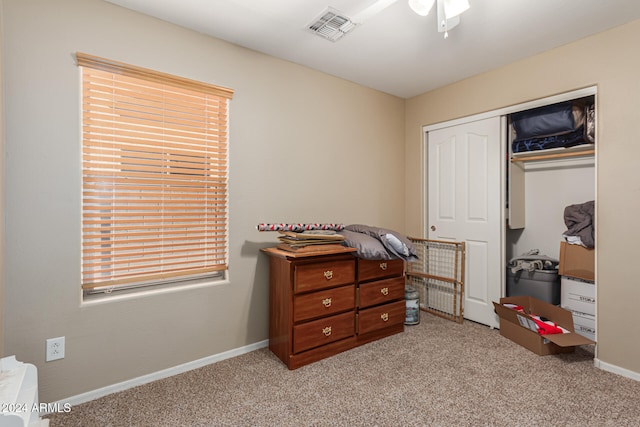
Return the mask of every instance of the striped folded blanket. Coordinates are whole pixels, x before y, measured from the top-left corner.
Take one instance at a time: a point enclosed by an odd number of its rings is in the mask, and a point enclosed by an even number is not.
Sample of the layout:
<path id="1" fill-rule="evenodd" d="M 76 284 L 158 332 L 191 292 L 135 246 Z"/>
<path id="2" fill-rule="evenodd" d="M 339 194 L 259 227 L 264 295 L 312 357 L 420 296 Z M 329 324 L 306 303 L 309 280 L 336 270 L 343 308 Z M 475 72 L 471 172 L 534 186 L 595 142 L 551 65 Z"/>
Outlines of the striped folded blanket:
<path id="1" fill-rule="evenodd" d="M 329 230 L 340 231 L 344 229 L 344 225 L 342 224 L 327 223 L 323 224 L 314 223 L 312 224 L 288 224 L 284 223 L 276 224 L 265 223 L 257 224 L 257 231 L 287 231 L 300 232 L 314 230 Z"/>

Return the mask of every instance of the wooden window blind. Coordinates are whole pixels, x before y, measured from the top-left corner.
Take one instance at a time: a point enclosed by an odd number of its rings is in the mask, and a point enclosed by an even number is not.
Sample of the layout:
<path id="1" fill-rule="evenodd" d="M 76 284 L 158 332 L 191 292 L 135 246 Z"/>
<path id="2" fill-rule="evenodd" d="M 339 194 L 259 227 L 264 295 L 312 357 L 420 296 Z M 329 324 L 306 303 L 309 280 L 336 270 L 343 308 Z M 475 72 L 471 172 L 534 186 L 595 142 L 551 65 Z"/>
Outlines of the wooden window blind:
<path id="1" fill-rule="evenodd" d="M 227 220 L 228 104 L 233 94 L 231 90 L 88 55 L 77 52 L 76 57 L 82 73 L 82 289 L 89 290 L 115 289 L 140 284 L 163 283 L 218 274 L 227 269 Z"/>

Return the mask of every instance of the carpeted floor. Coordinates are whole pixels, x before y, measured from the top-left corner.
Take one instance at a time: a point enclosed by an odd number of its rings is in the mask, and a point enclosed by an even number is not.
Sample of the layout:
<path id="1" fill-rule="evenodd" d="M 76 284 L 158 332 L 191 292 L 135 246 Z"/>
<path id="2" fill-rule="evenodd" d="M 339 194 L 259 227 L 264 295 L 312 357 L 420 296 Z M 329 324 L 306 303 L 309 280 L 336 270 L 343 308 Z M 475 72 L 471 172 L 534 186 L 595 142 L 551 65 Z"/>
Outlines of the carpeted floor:
<path id="1" fill-rule="evenodd" d="M 405 327 L 405 333 L 380 340 L 290 372 L 268 349 L 263 349 L 186 373 L 104 397 L 72 408 L 71 413 L 51 415 L 50 426 L 395 426 L 640 426 L 640 383 L 593 367 L 593 346 L 579 347 L 575 353 L 556 356 L 538 356 L 499 335 L 499 331 L 467 321 L 457 324 L 422 312 L 420 325 Z"/>

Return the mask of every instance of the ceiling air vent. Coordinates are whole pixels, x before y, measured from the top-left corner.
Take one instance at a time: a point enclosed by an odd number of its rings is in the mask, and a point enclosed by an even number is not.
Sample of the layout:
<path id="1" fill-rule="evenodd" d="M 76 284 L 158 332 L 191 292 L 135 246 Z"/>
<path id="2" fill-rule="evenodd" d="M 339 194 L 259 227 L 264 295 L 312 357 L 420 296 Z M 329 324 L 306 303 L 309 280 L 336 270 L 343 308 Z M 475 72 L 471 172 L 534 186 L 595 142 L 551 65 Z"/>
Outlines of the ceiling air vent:
<path id="1" fill-rule="evenodd" d="M 356 24 L 348 17 L 342 13 L 329 7 L 321 16 L 308 25 L 308 30 L 315 34 L 334 42 L 342 38 L 346 34 L 355 28 Z"/>

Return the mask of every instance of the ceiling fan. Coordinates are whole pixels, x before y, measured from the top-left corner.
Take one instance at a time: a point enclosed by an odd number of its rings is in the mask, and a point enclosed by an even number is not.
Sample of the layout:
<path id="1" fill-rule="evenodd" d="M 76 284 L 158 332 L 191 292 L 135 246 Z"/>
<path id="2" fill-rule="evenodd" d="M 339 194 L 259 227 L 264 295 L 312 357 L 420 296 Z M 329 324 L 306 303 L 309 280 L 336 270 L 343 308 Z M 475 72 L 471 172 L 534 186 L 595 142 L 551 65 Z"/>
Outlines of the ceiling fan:
<path id="1" fill-rule="evenodd" d="M 459 24 L 461 14 L 470 8 L 468 0 L 408 0 L 408 4 L 413 11 L 419 15 L 423 16 L 427 16 L 437 1 L 437 6 L 438 32 L 446 32 Z M 360 23 L 380 12 L 392 4 L 396 3 L 399 0 L 378 0 L 355 15 L 353 19 L 355 22 Z"/>
<path id="2" fill-rule="evenodd" d="M 330 7 L 326 10 L 308 26 L 308 30 L 329 40 L 335 42 L 351 31 L 357 26 L 399 0 L 378 0 L 358 12 L 350 18 L 344 14 Z M 459 15 L 465 11 L 470 7 L 468 0 L 408 0 L 408 4 L 413 11 L 419 15 L 423 16 L 427 16 L 437 1 L 437 12 L 438 32 L 445 32 L 444 37 L 448 38 L 448 31 L 458 25 L 460 21 Z"/>
<path id="3" fill-rule="evenodd" d="M 437 0 L 437 12 L 438 32 L 445 32 L 444 37 L 448 38 L 448 31 L 458 25 L 460 21 L 460 15 L 470 7 L 468 0 Z M 433 7 L 436 0 L 408 0 L 409 5 L 414 12 L 422 16 L 427 16 Z"/>

